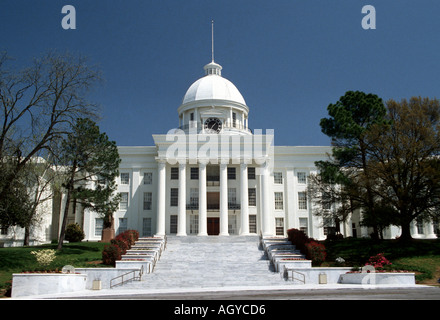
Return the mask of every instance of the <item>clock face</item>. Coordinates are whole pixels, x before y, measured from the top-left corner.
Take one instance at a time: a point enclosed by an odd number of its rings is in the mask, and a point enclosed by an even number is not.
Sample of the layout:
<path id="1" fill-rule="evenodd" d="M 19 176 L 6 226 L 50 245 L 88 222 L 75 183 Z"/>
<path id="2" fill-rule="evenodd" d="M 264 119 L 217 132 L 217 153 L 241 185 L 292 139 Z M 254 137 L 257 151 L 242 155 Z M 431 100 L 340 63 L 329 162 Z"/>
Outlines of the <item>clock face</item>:
<path id="1" fill-rule="evenodd" d="M 204 128 L 207 133 L 218 133 L 221 131 L 222 127 L 222 121 L 217 118 L 210 118 L 206 120 L 204 124 Z"/>

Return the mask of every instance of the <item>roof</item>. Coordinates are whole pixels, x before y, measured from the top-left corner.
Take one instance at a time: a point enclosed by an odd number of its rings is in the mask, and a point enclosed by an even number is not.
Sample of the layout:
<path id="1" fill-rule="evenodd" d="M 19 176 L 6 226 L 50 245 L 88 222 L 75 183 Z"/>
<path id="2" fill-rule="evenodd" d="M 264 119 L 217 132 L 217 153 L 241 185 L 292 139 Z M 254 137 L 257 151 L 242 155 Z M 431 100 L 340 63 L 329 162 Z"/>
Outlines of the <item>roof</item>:
<path id="1" fill-rule="evenodd" d="M 222 67 L 214 62 L 212 62 L 203 67 L 206 71 L 206 75 L 193 83 L 187 91 L 183 99 L 182 104 L 184 104 L 195 101 L 204 100 L 226 100 L 236 102 L 245 105 L 247 105 L 242 95 L 233 83 L 227 79 L 221 76 L 221 71 Z"/>

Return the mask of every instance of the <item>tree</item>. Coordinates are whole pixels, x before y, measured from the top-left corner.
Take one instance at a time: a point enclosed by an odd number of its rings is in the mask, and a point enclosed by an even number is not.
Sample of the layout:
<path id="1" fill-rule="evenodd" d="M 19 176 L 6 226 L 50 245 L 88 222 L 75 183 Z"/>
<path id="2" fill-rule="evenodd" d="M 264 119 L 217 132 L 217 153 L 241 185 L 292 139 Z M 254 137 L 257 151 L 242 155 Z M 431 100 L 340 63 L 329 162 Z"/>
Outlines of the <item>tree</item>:
<path id="1" fill-rule="evenodd" d="M 348 91 L 334 104 L 330 104 L 327 109 L 330 117 L 321 119 L 320 124 L 323 133 L 331 138 L 333 149 L 332 160 L 316 162 L 316 166 L 320 169 L 321 183 L 328 184 L 336 183 L 340 184 L 338 199 L 351 203 L 348 207 L 343 202 L 341 208 L 347 208 L 362 207 L 366 216 L 370 216 L 369 220 L 373 228 L 375 237 L 379 237 L 379 228 L 375 222 L 377 216 L 372 182 L 369 176 L 367 145 L 365 139 L 365 135 L 374 124 L 385 124 L 386 109 L 381 99 L 376 94 L 368 94 L 358 91 Z"/>
<path id="2" fill-rule="evenodd" d="M 419 97 L 413 97 L 408 101 L 404 98 L 400 103 L 393 100 L 387 102 L 388 112 L 387 117 L 393 125 L 376 124 L 365 136 L 368 147 L 368 164 L 370 177 L 376 182 L 374 190 L 376 197 L 381 199 L 381 203 L 385 203 L 396 210 L 391 211 L 393 223 L 400 226 L 402 230 L 400 239 L 405 240 L 411 239 L 410 224 L 413 220 L 424 215 L 432 215 L 440 205 L 440 104 L 439 100 Z"/>
<path id="3" fill-rule="evenodd" d="M 37 157 L 39 158 L 32 158 L 20 172 L 20 179 L 17 179 L 17 183 L 21 184 L 24 187 L 25 197 L 22 204 L 22 209 L 20 213 L 16 215 L 17 224 L 24 228 L 25 233 L 23 246 L 29 246 L 31 227 L 40 223 L 43 217 L 41 213 L 45 211 L 38 208 L 47 201 L 53 199 L 54 194 L 59 190 L 59 185 L 57 180 L 61 179 L 61 174 L 56 169 L 51 161 Z"/>
<path id="4" fill-rule="evenodd" d="M 0 53 L 0 174 L 2 178 L 0 182 L 0 221 L 4 227 L 19 224 L 20 214 L 27 206 L 23 192 L 19 194 L 22 174 L 26 166 L 36 158 L 40 157 L 46 159 L 57 154 L 55 149 L 65 137 L 78 117 L 95 117 L 96 105 L 87 101 L 86 97 L 89 90 L 100 78 L 98 70 L 86 66 L 86 58 L 52 52 L 34 60 L 32 65 L 21 70 L 16 67 L 7 68 L 7 64 L 12 60 L 4 53 Z"/>
<path id="5" fill-rule="evenodd" d="M 63 143 L 63 154 L 62 163 L 66 168 L 66 179 L 64 183 L 64 187 L 66 191 L 66 204 L 59 238 L 58 249 L 61 249 L 65 235 L 65 231 L 70 204 L 73 199 L 73 208 L 75 209 L 77 203 L 81 203 L 84 208 L 89 208 L 107 217 L 112 215 L 117 208 L 119 201 L 119 197 L 113 195 L 116 188 L 116 178 L 119 173 L 118 169 L 121 160 L 120 159 L 115 141 L 110 141 L 105 133 L 101 133 L 96 123 L 89 119 L 85 118 L 79 118 L 73 127 L 71 132 Z"/>

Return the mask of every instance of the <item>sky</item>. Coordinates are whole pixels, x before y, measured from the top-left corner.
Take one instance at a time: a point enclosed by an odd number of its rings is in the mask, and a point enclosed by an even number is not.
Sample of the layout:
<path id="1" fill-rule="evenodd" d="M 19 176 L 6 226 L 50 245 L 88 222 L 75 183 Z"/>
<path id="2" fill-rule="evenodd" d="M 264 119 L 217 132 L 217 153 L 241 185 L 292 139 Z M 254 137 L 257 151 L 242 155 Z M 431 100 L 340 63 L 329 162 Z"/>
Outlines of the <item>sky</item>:
<path id="1" fill-rule="evenodd" d="M 327 105 L 337 102 L 348 90 L 358 90 L 376 94 L 385 101 L 407 99 L 413 96 L 440 98 L 440 18 L 440 0 L 375 0 L 271 0 L 37 0 L 0 0 L 0 51 L 6 50 L 15 60 L 16 65 L 29 65 L 34 57 L 39 57 L 54 49 L 88 57 L 89 65 L 98 65 L 105 81 L 95 87 L 88 99 L 101 105 L 100 129 L 120 146 L 143 146 L 154 145 L 152 134 L 165 134 L 179 125 L 177 109 L 190 85 L 204 75 L 203 66 L 211 61 L 211 20 L 215 20 L 215 61 L 223 67 L 222 76 L 233 82 L 242 94 L 250 110 L 248 126 L 252 129 L 274 129 L 275 145 L 328 146 L 331 140 L 322 133 L 319 125 L 320 119 L 328 116 Z M 61 23 L 66 14 L 60 13 L 64 5 L 73 5 L 76 13 L 76 29 L 64 30 Z M 366 4 L 375 8 L 376 29 L 364 29 L 361 22 L 368 14 L 361 11 Z"/>

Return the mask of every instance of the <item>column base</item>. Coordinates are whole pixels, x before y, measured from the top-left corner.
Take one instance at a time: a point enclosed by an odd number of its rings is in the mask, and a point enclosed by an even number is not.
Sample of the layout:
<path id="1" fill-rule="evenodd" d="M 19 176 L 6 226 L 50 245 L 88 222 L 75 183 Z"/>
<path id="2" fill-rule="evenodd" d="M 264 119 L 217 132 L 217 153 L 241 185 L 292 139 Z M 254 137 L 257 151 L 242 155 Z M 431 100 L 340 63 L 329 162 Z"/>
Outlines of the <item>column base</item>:
<path id="1" fill-rule="evenodd" d="M 179 237 L 187 236 L 187 234 L 185 233 L 177 233 L 176 236 L 181 236 Z"/>
<path id="2" fill-rule="evenodd" d="M 229 236 L 229 233 L 220 233 L 219 236 Z"/>
<path id="3" fill-rule="evenodd" d="M 208 234 L 206 233 L 198 233 L 197 236 L 208 236 Z"/>

